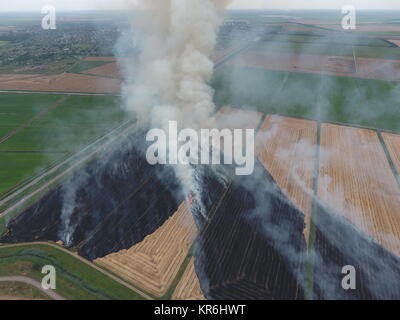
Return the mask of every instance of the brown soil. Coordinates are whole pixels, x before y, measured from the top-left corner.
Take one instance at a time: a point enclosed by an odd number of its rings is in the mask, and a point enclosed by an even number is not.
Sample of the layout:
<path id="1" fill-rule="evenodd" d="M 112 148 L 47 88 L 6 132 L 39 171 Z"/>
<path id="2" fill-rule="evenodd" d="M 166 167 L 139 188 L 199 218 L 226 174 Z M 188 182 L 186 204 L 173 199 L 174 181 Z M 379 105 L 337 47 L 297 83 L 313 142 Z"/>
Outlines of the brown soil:
<path id="1" fill-rule="evenodd" d="M 258 52 L 249 51 L 231 60 L 226 65 L 233 66 L 239 66 L 257 68 L 264 68 L 270 70 L 283 70 L 293 72 L 300 72 L 318 74 L 326 74 L 344 76 L 353 75 L 354 67 L 353 58 L 348 57 L 326 56 L 303 54 L 280 53 Z"/>
<path id="2" fill-rule="evenodd" d="M 60 75 L 53 75 L 43 76 L 37 75 L 33 76 L 19 75 L 4 75 L 0 76 L 0 90 L 15 90 L 38 91 L 61 92 L 71 92 L 94 93 L 119 93 L 121 81 L 118 79 L 111 79 L 79 74 L 64 73 Z"/>
<path id="3" fill-rule="evenodd" d="M 34 299 L 24 298 L 9 296 L 0 296 L 0 301 L 24 301 L 43 300 L 45 299 Z"/>
<path id="4" fill-rule="evenodd" d="M 83 71 L 82 73 L 90 75 L 103 76 L 117 78 L 121 78 L 121 76 L 118 65 L 117 63 L 112 63 L 97 67 L 87 70 Z"/>

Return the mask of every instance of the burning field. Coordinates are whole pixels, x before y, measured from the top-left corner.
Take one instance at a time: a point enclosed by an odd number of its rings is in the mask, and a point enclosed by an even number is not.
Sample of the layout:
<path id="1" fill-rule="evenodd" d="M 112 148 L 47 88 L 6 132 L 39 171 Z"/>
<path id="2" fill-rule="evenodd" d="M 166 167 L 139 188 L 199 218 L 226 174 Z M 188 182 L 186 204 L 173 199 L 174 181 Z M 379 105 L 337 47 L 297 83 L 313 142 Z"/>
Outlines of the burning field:
<path id="1" fill-rule="evenodd" d="M 95 262 L 105 267 L 141 288 L 151 294 L 158 297 L 162 297 L 170 287 L 187 255 L 196 235 L 196 230 L 194 222 L 187 205 L 183 203 L 175 214 L 169 219 L 154 233 L 150 235 L 143 241 L 127 250 L 121 251 L 95 260 Z"/>
<path id="2" fill-rule="evenodd" d="M 201 210 L 194 198 L 191 213 L 182 199 L 173 195 L 164 204 L 160 203 L 160 188 L 167 180 L 163 177 L 157 184 L 153 170 L 140 160 L 139 149 L 120 159 L 129 160 L 130 166 L 116 164 L 112 156 L 108 161 L 100 160 L 107 168 L 101 173 L 92 169 L 100 166 L 93 161 L 76 174 L 76 180 L 85 175 L 81 190 L 71 190 L 75 206 L 70 213 L 62 194 L 74 185 L 70 181 L 44 198 L 9 224 L 9 233 L 3 238 L 2 242 L 49 240 L 63 240 L 71 246 L 76 246 L 81 254 L 114 272 L 156 298 L 170 294 L 173 298 L 192 299 L 204 298 L 223 299 L 304 299 L 307 280 L 306 266 L 310 263 L 307 257 L 314 256 L 314 293 L 316 298 L 354 298 L 361 299 L 398 297 L 398 293 L 383 284 L 397 282 L 399 229 L 393 229 L 398 221 L 397 211 L 398 187 L 376 133 L 366 130 L 325 124 L 321 128 L 321 144 L 317 153 L 317 124 L 311 121 L 273 116 L 266 116 L 258 134 L 257 152 L 262 164 L 257 164 L 254 175 L 239 182 L 227 171 L 220 173 L 228 178 L 228 184 L 215 180 L 211 171 L 200 169 L 204 190 L 213 190 L 202 195 L 202 202 L 209 205 Z M 355 264 L 361 272 L 360 289 L 347 296 L 332 289 L 336 281 L 341 281 L 335 274 L 347 260 Z M 233 114 L 241 114 L 242 126 L 257 128 L 261 118 L 259 114 L 249 111 L 237 111 L 231 108 L 222 110 L 218 115 L 222 127 L 226 127 Z M 317 212 L 311 208 L 314 201 L 313 171 L 317 154 L 320 154 L 319 163 Z M 371 272 L 382 260 L 388 275 L 375 279 Z M 115 187 L 133 179 L 136 186 L 125 195 Z M 354 256 L 353 251 L 360 246 L 366 255 Z M 354 168 L 342 163 L 356 158 Z M 388 149 L 398 151 L 399 143 L 393 142 Z M 153 206 L 140 208 L 138 200 Z M 125 221 L 136 221 L 134 230 Z M 95 175 L 100 182 L 97 187 L 91 176 Z M 200 216 L 210 217 L 206 225 Z M 168 201 L 172 207 L 169 211 L 164 208 Z M 134 218 L 135 214 L 142 212 L 143 218 Z M 237 128 L 240 124 L 237 120 L 232 126 Z M 118 179 L 119 167 L 124 169 Z M 383 134 L 395 140 L 397 136 Z M 107 198 L 96 196 L 110 194 Z M 277 277 L 285 280 L 276 282 Z M 345 248 L 340 242 L 346 241 Z M 48 214 L 50 206 L 53 214 Z M 300 161 L 297 167 L 294 162 Z"/>
<path id="3" fill-rule="evenodd" d="M 112 143 L 101 143 L 62 179 L 49 181 L 45 193 L 23 203 L 7 220 L 6 231 L 0 238 L 0 243 L 15 244 L 23 242 L 57 242 L 92 263 L 95 268 L 108 270 L 143 293 L 143 297 L 159 299 L 258 300 L 349 299 L 400 299 L 400 193 L 398 175 L 400 168 L 400 135 L 369 128 L 359 128 L 328 122 L 325 118 L 336 112 L 355 96 L 357 109 L 365 100 L 358 78 L 396 80 L 399 62 L 346 56 L 253 51 L 248 43 L 213 53 L 223 13 L 230 0 L 193 0 L 189 11 L 185 1 L 139 1 L 144 16 L 132 24 L 149 36 L 142 39 L 137 59 L 87 57 L 78 72 L 59 75 L 18 75 L 2 76 L 0 90 L 16 90 L 22 85 L 30 91 L 121 93 L 128 122 L 111 131 Z M 241 53 L 223 66 L 234 69 L 233 74 L 251 84 L 243 87 L 232 77 L 223 83 L 243 99 L 261 88 L 262 105 L 273 105 L 276 112 L 294 110 L 299 113 L 304 106 L 317 120 L 273 114 L 265 109 L 242 104 L 240 109 L 226 106 L 217 108 L 214 98 L 231 96 L 212 87 L 214 71 L 225 59 Z M 346 290 L 343 286 L 343 268 L 351 266 L 356 270 L 357 288 Z M 239 160 L 249 149 L 253 169 L 248 175 L 238 175 Z M 240 69 L 280 70 L 266 81 L 262 72 L 250 80 Z M 213 140 L 211 146 L 198 140 L 198 132 L 218 131 L 219 141 Z M 166 133 L 172 122 L 188 135 L 170 133 L 154 137 L 151 132 Z M 348 83 L 351 95 L 337 95 Z M 254 146 L 250 139 L 243 142 L 243 133 L 253 133 Z M 84 68 L 88 62 L 105 63 L 93 68 Z M 305 79 L 311 80 L 306 91 L 299 84 Z M 341 111 L 357 118 L 356 109 Z M 220 161 L 202 163 L 203 157 Z M 372 85 L 365 90 L 365 96 L 370 95 Z M 85 122 L 78 122 L 74 127 L 84 126 Z M 188 159 L 183 164 L 175 158 Z M 384 83 L 380 88 L 393 89 Z"/>

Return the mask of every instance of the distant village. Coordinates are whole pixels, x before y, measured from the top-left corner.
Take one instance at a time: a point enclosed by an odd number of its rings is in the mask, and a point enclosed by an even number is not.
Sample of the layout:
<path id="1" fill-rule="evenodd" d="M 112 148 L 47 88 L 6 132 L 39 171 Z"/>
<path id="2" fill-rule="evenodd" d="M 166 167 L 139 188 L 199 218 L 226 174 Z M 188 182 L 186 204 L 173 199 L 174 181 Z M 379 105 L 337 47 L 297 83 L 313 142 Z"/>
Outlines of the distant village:
<path id="1" fill-rule="evenodd" d="M 75 22 L 65 22 L 57 24 L 57 30 L 43 30 L 40 25 L 32 26 L 20 26 L 4 30 L 0 30 L 0 41 L 4 41 L 8 43 L 0 48 L 0 66 L 20 66 L 39 65 L 72 58 L 80 58 L 90 56 L 114 56 L 116 44 L 122 32 L 131 32 L 131 29 L 125 24 L 118 24 L 109 22 L 105 23 Z M 218 49 L 223 49 L 230 46 L 234 42 L 239 41 L 243 38 L 243 34 L 253 31 L 251 26 L 247 21 L 237 20 L 227 20 L 222 26 L 219 33 L 218 45 Z"/>

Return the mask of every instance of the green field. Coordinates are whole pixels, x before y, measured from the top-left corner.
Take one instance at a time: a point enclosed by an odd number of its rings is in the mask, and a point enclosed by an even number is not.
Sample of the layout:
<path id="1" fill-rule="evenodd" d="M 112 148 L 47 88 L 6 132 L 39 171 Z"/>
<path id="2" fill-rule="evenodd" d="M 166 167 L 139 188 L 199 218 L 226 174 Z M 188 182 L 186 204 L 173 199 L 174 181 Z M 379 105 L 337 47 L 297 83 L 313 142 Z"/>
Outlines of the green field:
<path id="1" fill-rule="evenodd" d="M 29 94 L 0 94 L 0 140 L 11 133 L 15 133 L 8 139 L 0 143 L 0 195 L 6 192 L 58 159 L 64 158 L 68 154 L 73 153 L 110 130 L 124 120 L 125 115 L 120 106 L 120 98 L 109 96 L 76 96 Z"/>
<path id="2" fill-rule="evenodd" d="M 106 275 L 87 264 L 67 253 L 57 248 L 46 245 L 36 244 L 7 248 L 0 247 L 0 276 L 13 276 L 24 275 L 40 282 L 43 277 L 41 273 L 42 267 L 46 265 L 53 265 L 56 269 L 56 277 L 57 293 L 68 299 L 73 299 L 78 300 L 82 299 L 89 300 L 99 299 L 140 300 L 144 298 L 135 292 L 111 279 Z"/>
<path id="3" fill-rule="evenodd" d="M 361 45 L 357 44 L 357 40 L 354 40 L 354 44 L 340 43 L 326 39 L 318 41 L 312 41 L 308 38 L 307 41 L 303 41 L 299 38 L 295 41 L 289 41 L 292 36 L 282 37 L 278 41 L 274 36 L 273 40 L 263 41 L 252 47 L 252 50 L 260 52 L 276 52 L 300 54 L 310 54 L 328 56 L 338 56 L 353 57 L 354 52 L 357 58 L 370 58 L 396 60 L 400 60 L 400 48 L 391 47 L 385 41 L 385 45 L 379 46 L 375 46 Z M 349 42 L 351 40 L 345 40 Z"/>
<path id="4" fill-rule="evenodd" d="M 81 73 L 84 71 L 101 66 L 110 63 L 110 61 L 86 61 L 78 60 L 68 71 L 68 72 L 73 73 Z"/>
<path id="5" fill-rule="evenodd" d="M 274 71 L 250 68 L 237 68 L 226 67 L 218 70 L 215 75 L 212 84 L 215 90 L 216 103 L 220 106 L 228 105 L 242 107 L 246 107 L 264 112 L 299 117 L 303 117 L 323 121 L 337 122 L 391 130 L 400 132 L 400 113 L 397 108 L 400 94 L 400 87 L 395 83 L 384 81 L 360 79 L 343 77 Z"/>

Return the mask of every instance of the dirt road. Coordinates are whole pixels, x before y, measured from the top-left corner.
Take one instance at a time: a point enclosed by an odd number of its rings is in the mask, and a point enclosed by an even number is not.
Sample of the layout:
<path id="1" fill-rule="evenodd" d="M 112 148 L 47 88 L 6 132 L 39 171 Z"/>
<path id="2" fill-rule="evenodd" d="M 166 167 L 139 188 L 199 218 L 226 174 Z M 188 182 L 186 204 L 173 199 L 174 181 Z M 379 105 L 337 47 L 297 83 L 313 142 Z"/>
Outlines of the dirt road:
<path id="1" fill-rule="evenodd" d="M 65 300 L 65 298 L 55 292 L 56 291 L 50 290 L 45 290 L 39 282 L 30 278 L 22 276 L 11 276 L 9 277 L 0 277 L 0 282 L 19 282 L 27 284 L 32 286 L 38 289 L 42 292 L 47 295 L 54 300 Z"/>

